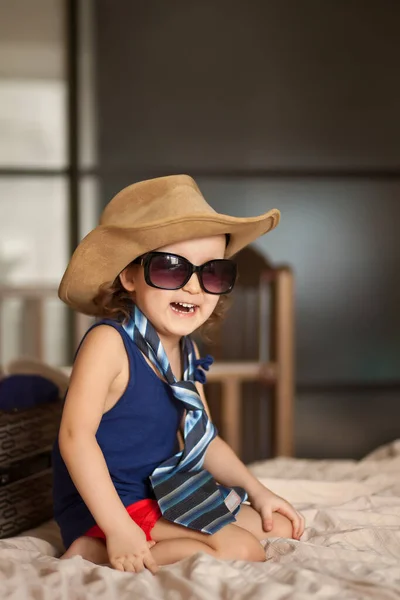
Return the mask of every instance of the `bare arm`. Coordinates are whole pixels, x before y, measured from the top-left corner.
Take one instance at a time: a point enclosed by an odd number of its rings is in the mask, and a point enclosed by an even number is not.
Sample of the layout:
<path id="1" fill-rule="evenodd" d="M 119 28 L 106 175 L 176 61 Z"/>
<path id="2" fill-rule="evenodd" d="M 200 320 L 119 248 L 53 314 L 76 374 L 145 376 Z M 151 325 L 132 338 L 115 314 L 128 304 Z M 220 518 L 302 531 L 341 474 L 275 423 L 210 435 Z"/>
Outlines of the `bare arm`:
<path id="1" fill-rule="evenodd" d="M 272 513 L 279 512 L 292 522 L 293 536 L 299 540 L 304 530 L 304 518 L 285 500 L 276 495 L 262 484 L 247 468 L 234 452 L 218 435 L 209 445 L 206 451 L 204 462 L 204 468 L 211 473 L 217 482 L 228 487 L 239 486 L 245 489 L 252 505 L 260 515 L 266 532 L 271 531 L 273 526 Z M 203 386 L 199 383 L 195 383 L 209 418 L 211 419 L 209 408 L 206 401 Z M 195 345 L 197 356 L 199 351 Z"/>
<path id="2" fill-rule="evenodd" d="M 108 471 L 104 457 L 95 436 L 105 408 L 106 398 L 119 376 L 125 352 L 121 338 L 113 328 L 106 326 L 98 326 L 88 334 L 79 352 L 74 366 L 61 422 L 59 438 L 60 451 L 73 481 L 81 496 L 100 528 L 107 534 L 132 522 L 117 494 Z"/>
<path id="3" fill-rule="evenodd" d="M 251 473 L 226 442 L 217 435 L 207 448 L 204 463 L 204 468 L 210 472 L 218 483 L 228 486 L 239 486 L 244 488 L 250 497 L 259 491 L 262 485 Z M 210 420 L 211 418 L 209 408 L 206 400 L 203 387 L 200 383 L 196 382 L 196 386 L 200 395 Z"/>
<path id="4" fill-rule="evenodd" d="M 250 497 L 259 490 L 262 485 L 251 473 L 230 447 L 218 435 L 210 444 L 206 452 L 204 463 L 204 468 L 209 471 L 220 484 L 228 486 L 239 486 L 244 488 Z M 196 387 L 199 393 L 208 416 L 212 421 L 210 411 L 205 396 L 203 385 L 196 381 Z M 199 352 L 196 344 L 194 344 L 196 355 L 199 359 Z"/>
<path id="5" fill-rule="evenodd" d="M 105 534 L 108 554 L 111 565 L 118 570 L 139 572 L 146 568 L 155 573 L 158 568 L 149 550 L 156 542 L 147 542 L 144 532 L 129 516 L 115 489 L 108 470 L 105 459 L 96 439 L 96 433 L 109 398 L 118 399 L 121 393 L 123 378 L 121 370 L 127 359 L 123 342 L 115 329 L 101 325 L 92 330 L 85 339 L 76 359 L 62 417 L 59 438 L 60 451 L 73 481 L 83 500 L 99 526 Z"/>

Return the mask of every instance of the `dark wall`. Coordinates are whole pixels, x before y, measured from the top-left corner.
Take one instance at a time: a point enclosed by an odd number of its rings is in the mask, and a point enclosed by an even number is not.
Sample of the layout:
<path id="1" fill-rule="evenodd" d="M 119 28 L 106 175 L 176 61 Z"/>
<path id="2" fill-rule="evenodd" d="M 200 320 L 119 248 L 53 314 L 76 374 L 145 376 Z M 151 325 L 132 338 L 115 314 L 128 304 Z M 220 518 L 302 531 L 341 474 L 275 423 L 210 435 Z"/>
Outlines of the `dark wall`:
<path id="1" fill-rule="evenodd" d="M 239 169 L 342 167 L 398 167 L 400 154 L 400 125 L 398 110 L 400 97 L 398 24 L 400 19 L 400 6 L 397 1 L 339 0 L 285 0 L 249 0 L 163 1 L 100 0 L 97 4 L 99 34 L 99 92 L 104 101 L 100 105 L 101 159 L 109 167 L 156 171 L 178 167 L 182 169 L 212 171 Z"/>
<path id="2" fill-rule="evenodd" d="M 163 1 L 97 0 L 96 11 L 98 110 L 101 194 L 105 202 L 124 185 L 143 178 L 178 172 L 193 173 L 213 207 L 237 215 L 256 215 L 274 206 L 283 210 L 281 227 L 256 243 L 274 262 L 289 262 L 296 271 L 297 360 L 298 378 L 296 441 L 298 454 L 314 456 L 359 456 L 376 445 L 400 434 L 391 423 L 400 423 L 400 403 L 394 402 L 395 391 L 386 389 L 387 382 L 400 382 L 400 245 L 397 225 L 400 220 L 400 78 L 398 78 L 400 2 L 355 0 L 275 1 L 257 0 Z M 364 395 L 359 386 L 379 386 Z"/>

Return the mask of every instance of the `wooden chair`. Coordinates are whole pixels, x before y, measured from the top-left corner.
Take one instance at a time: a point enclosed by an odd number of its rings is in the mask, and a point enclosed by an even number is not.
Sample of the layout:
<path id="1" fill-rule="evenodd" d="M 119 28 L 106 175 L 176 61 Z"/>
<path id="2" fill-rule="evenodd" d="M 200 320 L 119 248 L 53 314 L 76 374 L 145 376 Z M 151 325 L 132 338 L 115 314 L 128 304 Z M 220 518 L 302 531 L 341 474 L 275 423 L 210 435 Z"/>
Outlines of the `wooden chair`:
<path id="1" fill-rule="evenodd" d="M 293 456 L 294 361 L 294 291 L 293 272 L 286 266 L 274 266 L 254 248 L 248 247 L 236 256 L 239 274 L 238 281 L 232 296 L 233 302 L 224 320 L 216 331 L 213 343 L 208 343 L 197 338 L 202 353 L 209 352 L 217 359 L 208 375 L 207 396 L 211 411 L 222 436 L 229 444 L 246 462 L 264 457 L 266 449 L 249 451 L 248 447 L 257 437 L 270 441 L 270 454 Z"/>

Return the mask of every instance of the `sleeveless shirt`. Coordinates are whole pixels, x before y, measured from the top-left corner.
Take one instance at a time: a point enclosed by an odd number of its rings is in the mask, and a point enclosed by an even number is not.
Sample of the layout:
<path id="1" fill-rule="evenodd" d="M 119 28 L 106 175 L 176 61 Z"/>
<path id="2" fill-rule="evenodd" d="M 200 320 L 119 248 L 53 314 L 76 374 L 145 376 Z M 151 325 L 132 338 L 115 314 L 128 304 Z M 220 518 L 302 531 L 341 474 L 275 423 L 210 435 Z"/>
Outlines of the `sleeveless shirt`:
<path id="1" fill-rule="evenodd" d="M 122 337 L 129 363 L 129 379 L 126 389 L 115 405 L 103 415 L 96 434 L 96 438 L 104 456 L 113 484 L 124 506 L 128 506 L 140 500 L 154 497 L 149 477 L 157 466 L 169 458 L 179 450 L 177 434 L 184 412 L 182 405 L 173 395 L 169 385 L 161 380 L 149 365 L 136 345 L 118 322 L 104 319 L 94 324 L 88 331 L 80 343 L 94 327 L 106 324 L 116 329 Z M 75 539 L 81 536 L 95 524 L 95 520 L 83 501 L 70 476 L 61 455 L 57 438 L 53 450 L 53 493 L 54 517 L 60 528 L 63 541 L 67 549 Z M 198 370 L 194 378 L 203 383 L 205 379 L 203 371 Z"/>

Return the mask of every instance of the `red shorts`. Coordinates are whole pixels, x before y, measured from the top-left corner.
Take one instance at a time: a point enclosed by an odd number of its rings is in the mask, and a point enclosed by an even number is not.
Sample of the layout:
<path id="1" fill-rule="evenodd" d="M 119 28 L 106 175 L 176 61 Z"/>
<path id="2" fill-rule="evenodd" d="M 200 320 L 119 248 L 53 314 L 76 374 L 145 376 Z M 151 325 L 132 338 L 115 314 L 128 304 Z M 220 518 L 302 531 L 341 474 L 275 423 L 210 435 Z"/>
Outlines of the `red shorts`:
<path id="1" fill-rule="evenodd" d="M 156 500 L 152 499 L 145 499 L 125 507 L 128 513 L 132 519 L 144 532 L 148 541 L 152 540 L 150 533 L 156 522 L 160 519 L 162 515 Z M 87 536 L 106 539 L 104 532 L 96 525 L 87 531 L 84 535 Z"/>

